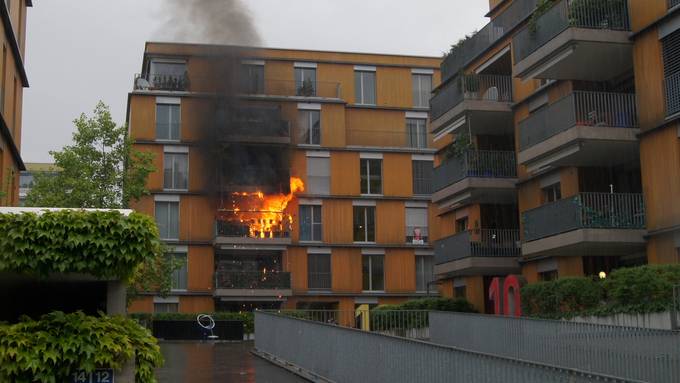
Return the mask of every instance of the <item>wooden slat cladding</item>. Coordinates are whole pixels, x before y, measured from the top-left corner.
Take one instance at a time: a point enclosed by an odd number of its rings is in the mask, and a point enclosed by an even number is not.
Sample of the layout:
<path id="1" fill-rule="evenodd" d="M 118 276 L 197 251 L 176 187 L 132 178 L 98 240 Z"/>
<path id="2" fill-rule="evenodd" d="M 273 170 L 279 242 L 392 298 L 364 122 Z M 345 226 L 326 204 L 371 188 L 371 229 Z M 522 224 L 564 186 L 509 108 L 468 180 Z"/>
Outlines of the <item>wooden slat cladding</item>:
<path id="1" fill-rule="evenodd" d="M 192 291 L 204 291 L 208 292 L 212 291 L 213 285 L 214 263 L 214 249 L 210 246 L 190 246 L 188 254 L 188 289 Z"/>
<path id="2" fill-rule="evenodd" d="M 345 130 L 346 122 L 345 109 L 343 105 L 335 104 L 322 104 L 321 119 L 321 142 L 324 147 L 330 147 L 334 148 L 339 147 L 344 147 L 346 144 L 346 139 Z"/>
<path id="3" fill-rule="evenodd" d="M 633 54 L 635 70 L 635 81 L 638 104 L 637 108 L 640 127 L 643 131 L 656 127 L 665 117 L 665 98 L 663 86 L 664 72 L 662 46 L 658 38 L 657 30 L 653 29 L 637 38 L 633 50 Z M 650 86 L 650 84 L 657 84 L 657 86 Z"/>
<path id="4" fill-rule="evenodd" d="M 680 220 L 680 171 L 680 140 L 676 137 L 679 128 L 676 124 L 648 134 L 642 137 L 640 148 L 642 170 L 642 183 L 645 197 L 646 219 L 647 227 L 650 231 L 677 225 Z"/>
<path id="5" fill-rule="evenodd" d="M 387 196 L 392 196 L 409 197 L 413 195 L 412 168 L 412 159 L 410 154 L 406 153 L 385 153 L 383 159 L 383 193 Z"/>
<path id="6" fill-rule="evenodd" d="M 134 140 L 154 140 L 156 135 L 155 123 L 156 105 L 156 99 L 154 96 L 136 95 L 132 95 L 130 98 L 130 114 L 129 119 L 130 137 Z"/>
<path id="7" fill-rule="evenodd" d="M 180 228 L 180 240 L 191 241 L 211 241 L 214 237 L 214 218 L 217 207 L 212 200 L 202 196 L 184 195 L 180 201 L 180 214 L 179 218 Z"/>
<path id="8" fill-rule="evenodd" d="M 307 275 L 308 277 L 307 262 L 307 249 L 302 247 L 290 247 L 286 252 L 283 261 L 285 270 L 291 272 L 291 286 L 294 294 L 306 293 L 307 289 L 308 283 Z"/>
<path id="9" fill-rule="evenodd" d="M 377 105 L 383 106 L 402 107 L 407 108 L 412 107 L 413 103 L 411 70 L 407 68 L 378 67 L 376 75 L 377 93 Z"/>
<path id="10" fill-rule="evenodd" d="M 667 10 L 667 0 L 630 0 L 628 3 L 631 26 L 634 33 L 644 28 L 665 14 Z"/>
<path id="11" fill-rule="evenodd" d="M 416 290 L 415 261 L 414 251 L 411 249 L 387 249 L 385 259 L 385 291 L 388 293 L 399 293 L 412 292 Z"/>
<path id="12" fill-rule="evenodd" d="M 351 200 L 325 200 L 322 209 L 322 216 L 323 236 L 324 242 L 335 244 L 345 244 L 353 242 L 353 209 Z"/>
<path id="13" fill-rule="evenodd" d="M 362 290 L 362 257 L 360 249 L 346 248 L 334 248 L 332 251 L 331 261 L 332 279 L 332 291 L 340 293 L 360 293 Z"/>
<path id="14" fill-rule="evenodd" d="M 376 208 L 376 240 L 378 243 L 393 244 L 398 244 L 405 243 L 405 213 L 404 202 L 400 201 L 378 201 Z"/>
<path id="15" fill-rule="evenodd" d="M 355 152 L 338 152 L 332 152 L 330 161 L 331 175 L 331 194 L 336 195 L 360 195 L 360 176 L 359 153 Z"/>

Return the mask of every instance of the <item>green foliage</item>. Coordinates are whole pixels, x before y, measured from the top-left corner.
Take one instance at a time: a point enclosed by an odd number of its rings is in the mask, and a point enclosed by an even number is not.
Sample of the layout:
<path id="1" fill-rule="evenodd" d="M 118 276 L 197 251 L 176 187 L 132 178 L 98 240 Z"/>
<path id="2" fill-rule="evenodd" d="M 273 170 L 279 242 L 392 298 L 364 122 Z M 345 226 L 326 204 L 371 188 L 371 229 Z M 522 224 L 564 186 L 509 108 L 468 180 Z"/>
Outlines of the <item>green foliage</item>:
<path id="1" fill-rule="evenodd" d="M 471 39 L 480 31 L 476 30 L 475 30 L 469 34 L 467 34 L 462 38 L 458 40 L 455 44 L 451 45 L 449 51 L 443 54 L 443 58 L 445 59 L 449 56 L 455 54 L 457 50 L 461 48 L 465 43 L 467 41 Z"/>
<path id="2" fill-rule="evenodd" d="M 528 316 L 557 319 L 589 315 L 605 316 L 622 313 L 633 314 L 641 314 L 665 311 L 673 307 L 673 287 L 680 284 L 680 265 L 652 265 L 619 269 L 614 271 L 604 280 L 589 278 L 565 278 L 554 281 L 530 284 L 521 288 L 523 313 Z"/>
<path id="3" fill-rule="evenodd" d="M 464 312 L 476 312 L 473 306 L 466 299 L 460 298 L 425 298 L 412 300 L 396 305 L 380 305 L 370 311 L 373 313 L 379 311 L 408 310 L 428 310 L 441 311 Z"/>
<path id="4" fill-rule="evenodd" d="M 116 211 L 100 211 L 92 212 L 72 210 L 46 211 L 39 215 L 34 213 L 10 214 L 0 214 L 0 263 L 0 271 L 20 273 L 30 273 L 45 277 L 50 273 L 86 273 L 101 278 L 128 279 L 141 263 L 162 255 L 158 231 L 154 221 L 146 215 L 133 213 L 127 217 Z"/>
<path id="5" fill-rule="evenodd" d="M 152 153 L 140 152 L 132 149 L 132 140 L 128 137 L 126 126 L 117 126 L 113 121 L 108 107 L 100 101 L 95 108 L 93 117 L 88 117 L 84 114 L 74 121 L 77 130 L 73 135 L 73 144 L 57 152 L 50 152 L 61 171 L 56 174 L 36 174 L 33 186 L 26 200 L 26 206 L 45 207 L 97 208 L 120 208 L 127 207 L 130 201 L 149 193 L 145 188 L 147 176 L 154 170 Z"/>
<path id="6" fill-rule="evenodd" d="M 453 158 L 462 159 L 464 155 L 474 147 L 472 143 L 471 137 L 467 131 L 464 130 L 457 134 L 453 142 L 447 146 L 444 150 L 444 154 L 447 159 Z"/>
<path id="7" fill-rule="evenodd" d="M 469 312 L 470 313 L 477 312 L 474 308 L 466 299 L 460 298 L 448 299 L 450 298 L 426 298 L 407 301 L 401 304 L 393 305 L 381 305 L 371 310 L 370 313 L 371 328 L 379 331 L 414 328 L 423 328 L 428 326 L 428 316 L 423 312 L 431 311 Z"/>
<path id="8" fill-rule="evenodd" d="M 172 252 L 172 248 L 168 245 L 162 244 L 162 249 L 158 256 L 147 258 L 135 270 L 129 281 L 127 291 L 128 304 L 143 292 L 156 292 L 161 296 L 167 296 L 170 292 L 172 288 L 172 273 L 176 270 L 182 267 L 183 262 L 173 257 L 167 256 L 167 254 Z"/>
<path id="9" fill-rule="evenodd" d="M 536 5 L 536 7 L 529 20 L 528 25 L 529 30 L 531 34 L 535 34 L 537 32 L 538 28 L 537 22 L 539 18 L 550 10 L 556 2 L 558 0 L 539 0 Z"/>
<path id="10" fill-rule="evenodd" d="M 129 317 L 136 320 L 141 324 L 151 329 L 153 321 L 186 320 L 196 321 L 197 314 L 179 313 L 130 313 Z M 215 320 L 239 320 L 244 322 L 244 331 L 246 334 L 250 334 L 254 333 L 254 314 L 251 312 L 215 312 L 206 314 L 210 315 Z"/>
<path id="11" fill-rule="evenodd" d="M 42 317 L 36 321 L 26 318 L 19 323 L 12 325 L 0 325 L 0 381 L 23 383 L 58 383 L 70 381 L 69 377 L 72 373 L 82 369 L 90 372 L 97 368 L 112 368 L 118 370 L 128 361 L 135 357 L 136 363 L 136 381 L 140 383 L 149 383 L 156 382 L 153 370 L 164 362 L 157 342 L 148 331 L 133 321 L 122 317 L 109 317 L 102 315 L 98 317 L 87 316 L 81 312 L 70 314 L 59 312 L 53 312 Z"/>

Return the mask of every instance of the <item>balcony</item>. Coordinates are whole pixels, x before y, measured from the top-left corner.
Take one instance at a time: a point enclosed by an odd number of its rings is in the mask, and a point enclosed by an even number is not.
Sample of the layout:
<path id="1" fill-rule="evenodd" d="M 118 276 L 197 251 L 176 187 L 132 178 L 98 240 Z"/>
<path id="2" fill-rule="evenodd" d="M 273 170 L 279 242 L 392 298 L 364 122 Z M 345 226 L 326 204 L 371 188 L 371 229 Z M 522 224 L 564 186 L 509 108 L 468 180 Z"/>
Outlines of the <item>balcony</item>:
<path id="1" fill-rule="evenodd" d="M 610 256 L 631 254 L 645 249 L 645 210 L 642 193 L 581 193 L 575 196 L 559 200 L 522 213 L 524 232 L 524 242 L 522 246 L 522 252 L 525 257 L 571 255 L 605 255 Z"/>
<path id="2" fill-rule="evenodd" d="M 257 97 L 269 97 L 273 96 L 290 97 L 309 99 L 342 99 L 341 84 L 336 82 L 322 82 L 318 81 L 310 82 L 306 82 L 291 80 L 265 80 L 263 85 L 261 82 L 251 84 L 247 84 L 241 87 L 241 92 L 243 95 Z"/>
<path id="3" fill-rule="evenodd" d="M 546 79 L 600 81 L 609 80 L 631 70 L 633 66 L 632 57 L 632 43 L 629 39 L 630 24 L 628 14 L 627 0 L 562 0 L 539 17 L 534 23 L 530 23 L 514 36 L 513 43 L 515 65 L 512 74 L 525 80 L 535 78 Z"/>
<path id="4" fill-rule="evenodd" d="M 215 296 L 222 297 L 238 297 L 242 298 L 257 297 L 273 297 L 292 296 L 291 283 L 291 272 L 269 271 L 264 272 L 260 271 L 253 272 L 239 271 L 228 271 L 218 270 L 215 274 Z"/>
<path id="5" fill-rule="evenodd" d="M 511 229 L 478 229 L 459 233 L 435 242 L 435 275 L 455 276 L 481 274 L 489 275 L 498 274 L 506 274 L 519 272 L 519 265 L 518 261 L 520 254 L 519 230 Z"/>
<path id="6" fill-rule="evenodd" d="M 291 240 L 290 235 L 292 226 L 291 219 L 287 214 L 279 212 L 261 211 L 220 210 L 219 217 L 215 224 L 215 245 L 266 245 L 274 246 L 287 245 L 291 244 Z"/>
<path id="7" fill-rule="evenodd" d="M 511 151 L 479 151 L 473 150 L 467 152 L 459 158 L 450 158 L 434 170 L 434 193 L 432 198 L 433 202 L 440 204 L 440 208 L 450 208 L 460 204 L 469 203 L 514 203 L 516 194 L 515 185 L 517 179 L 515 153 Z"/>
<path id="8" fill-rule="evenodd" d="M 463 75 L 454 79 L 437 92 L 431 100 L 432 121 L 430 129 L 435 135 L 442 131 L 453 132 L 457 129 L 468 124 L 472 134 L 488 134 L 492 135 L 511 134 L 513 130 L 512 113 L 512 80 L 511 76 L 493 75 Z M 453 125 L 454 129 L 447 129 Z"/>
<path id="9" fill-rule="evenodd" d="M 257 144 L 281 144 L 286 145 L 291 143 L 291 131 L 289 122 L 282 120 L 280 107 L 251 107 L 243 106 L 236 109 L 230 109 L 222 114 L 228 117 L 218 130 L 219 134 L 219 139 L 228 142 L 250 143 Z"/>
<path id="10" fill-rule="evenodd" d="M 536 172 L 559 166 L 614 166 L 633 161 L 639 157 L 638 140 L 636 136 L 639 132 L 635 96 L 634 94 L 575 91 L 571 94 L 538 111 L 519 123 L 519 139 L 520 151 L 518 155 L 519 163 L 526 166 L 529 172 Z"/>
<path id="11" fill-rule="evenodd" d="M 147 73 L 145 74 L 136 74 L 134 81 L 134 90 L 166 91 L 188 91 L 190 83 L 188 75 L 186 73 L 181 75 L 173 74 L 164 74 L 160 73 L 152 74 Z"/>

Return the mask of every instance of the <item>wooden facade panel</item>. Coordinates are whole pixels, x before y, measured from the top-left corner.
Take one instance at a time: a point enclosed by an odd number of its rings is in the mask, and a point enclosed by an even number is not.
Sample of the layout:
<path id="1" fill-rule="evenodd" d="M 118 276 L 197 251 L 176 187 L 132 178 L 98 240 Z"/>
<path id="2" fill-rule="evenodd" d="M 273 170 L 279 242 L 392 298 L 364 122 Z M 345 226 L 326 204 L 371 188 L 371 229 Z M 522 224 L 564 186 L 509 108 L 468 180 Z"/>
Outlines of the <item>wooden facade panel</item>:
<path id="1" fill-rule="evenodd" d="M 413 195 L 412 164 L 412 158 L 410 153 L 385 153 L 383 156 L 383 194 L 387 196 L 392 196 L 409 197 Z"/>
<path id="2" fill-rule="evenodd" d="M 539 207 L 542 203 L 542 193 L 538 179 L 532 179 L 532 180 L 522 184 L 518 186 L 518 208 L 520 212 L 522 212 Z"/>
<path id="3" fill-rule="evenodd" d="M 387 249 L 385 259 L 385 291 L 388 293 L 398 293 L 415 292 L 416 288 L 415 257 L 413 249 Z"/>
<path id="4" fill-rule="evenodd" d="M 581 256 L 574 256 L 572 257 L 557 257 L 558 276 L 561 278 L 565 277 L 574 276 L 583 276 L 583 261 Z"/>
<path id="5" fill-rule="evenodd" d="M 405 302 L 409 300 L 408 298 L 400 297 L 380 297 L 382 298 L 378 298 L 378 304 L 381 305 L 397 305 Z"/>
<path id="6" fill-rule="evenodd" d="M 574 167 L 569 167 L 565 168 L 562 168 L 559 170 L 560 174 L 560 182 L 561 192 L 562 198 L 566 198 L 577 195 L 580 191 L 579 184 L 579 175 L 578 168 Z"/>
<path id="7" fill-rule="evenodd" d="M 353 209 L 351 200 L 324 200 L 322 208 L 322 218 L 323 236 L 324 242 L 334 244 L 344 244 L 353 242 Z"/>
<path id="8" fill-rule="evenodd" d="M 428 213 L 429 225 L 428 229 L 429 233 L 430 241 L 431 242 L 453 235 L 455 231 L 455 213 L 451 212 L 439 215 L 439 210 L 437 206 L 433 204 L 430 204 Z"/>
<path id="9" fill-rule="evenodd" d="M 127 313 L 153 313 L 154 311 L 153 297 L 149 296 L 140 296 L 132 299 L 127 308 Z"/>
<path id="10" fill-rule="evenodd" d="M 680 170 L 680 141 L 677 137 L 679 126 L 675 125 L 647 134 L 641 138 L 640 150 L 642 171 L 642 183 L 645 199 L 647 226 L 648 230 L 661 229 L 674 226 L 680 223 Z"/>
<path id="11" fill-rule="evenodd" d="M 189 191 L 196 192 L 206 191 L 210 189 L 211 185 L 210 184 L 211 178 L 210 170 L 214 165 L 211 159 L 205 157 L 208 154 L 198 148 L 190 148 L 188 159 L 189 169 Z"/>
<path id="12" fill-rule="evenodd" d="M 321 112 L 321 145 L 325 147 L 344 147 L 346 144 L 346 121 L 345 106 L 338 104 L 323 104 Z"/>
<path id="13" fill-rule="evenodd" d="M 179 311 L 182 313 L 209 313 L 215 311 L 215 306 L 213 297 L 197 296 L 181 296 L 179 304 Z"/>
<path id="14" fill-rule="evenodd" d="M 154 217 L 154 197 L 150 195 L 146 196 L 142 196 L 139 200 L 134 200 L 130 202 L 130 208 L 137 212 L 141 213 Z"/>
<path id="15" fill-rule="evenodd" d="M 522 266 L 522 275 L 525 279 L 527 283 L 532 284 L 530 283 L 535 283 L 539 281 L 538 274 L 537 266 L 537 262 L 527 262 L 529 263 L 524 263 Z"/>
<path id="16" fill-rule="evenodd" d="M 190 246 L 188 254 L 188 289 L 191 291 L 212 291 L 213 289 L 214 272 L 215 268 L 214 263 L 214 249 L 210 246 Z"/>
<path id="17" fill-rule="evenodd" d="M 334 248 L 332 251 L 331 261 L 332 279 L 332 291 L 338 293 L 360 293 L 362 290 L 362 257 L 360 249 L 346 248 Z"/>
<path id="18" fill-rule="evenodd" d="M 649 264 L 676 264 L 680 262 L 680 252 L 678 249 L 676 239 L 674 233 L 667 233 L 669 234 L 660 235 L 649 238 L 647 244 L 647 258 Z"/>
<path id="19" fill-rule="evenodd" d="M 264 69 L 265 77 L 265 93 L 272 94 L 281 94 L 281 87 L 292 86 L 295 80 L 294 73 L 294 67 L 292 62 L 274 61 L 267 61 Z"/>
<path id="20" fill-rule="evenodd" d="M 467 300 L 475 307 L 475 309 L 484 314 L 485 304 L 485 293 L 484 285 L 483 276 L 469 276 L 465 278 L 465 287 Z"/>
<path id="21" fill-rule="evenodd" d="M 339 97 L 352 105 L 355 101 L 354 76 L 354 69 L 352 65 L 331 64 L 319 63 L 317 70 L 317 80 L 321 83 L 320 87 L 322 92 L 329 92 L 335 85 L 339 86 Z"/>
<path id="22" fill-rule="evenodd" d="M 378 201 L 376 208 L 376 240 L 378 243 L 395 244 L 405 243 L 405 210 L 403 201 Z"/>
<path id="23" fill-rule="evenodd" d="M 407 68 L 378 67 L 376 73 L 377 105 L 382 106 L 401 107 L 408 108 L 413 106 L 413 98 L 412 91 L 413 87 L 411 69 Z"/>
<path id="24" fill-rule="evenodd" d="M 181 101 L 180 118 L 181 122 L 180 129 L 180 136 L 183 141 L 198 141 L 208 137 L 210 132 L 214 129 L 214 118 L 215 112 L 214 101 L 208 98 L 192 97 L 184 97 Z"/>
<path id="25" fill-rule="evenodd" d="M 179 218 L 180 228 L 180 240 L 191 241 L 212 241 L 214 238 L 214 227 L 216 207 L 211 200 L 202 196 L 196 196 L 186 195 L 181 197 L 180 202 L 180 214 Z"/>
<path id="26" fill-rule="evenodd" d="M 347 145 L 375 146 L 387 146 L 402 147 L 406 145 L 406 120 L 404 111 L 382 110 L 351 108 L 347 110 Z"/>
<path id="27" fill-rule="evenodd" d="M 302 247 L 289 247 L 284 257 L 284 264 L 287 271 L 291 272 L 291 286 L 295 294 L 303 293 L 307 292 L 308 286 L 308 282 L 307 253 L 307 249 Z"/>
<path id="28" fill-rule="evenodd" d="M 163 163 L 164 159 L 163 152 L 163 145 L 149 145 L 135 144 L 134 147 L 137 151 L 151 153 L 153 157 L 152 165 L 156 171 L 151 172 L 148 177 L 146 186 L 148 190 L 163 190 Z"/>
<path id="29" fill-rule="evenodd" d="M 290 167 L 291 176 L 297 177 L 303 180 L 306 186 L 307 184 L 307 158 L 305 150 L 294 150 L 291 154 L 291 169 Z"/>
<path id="30" fill-rule="evenodd" d="M 637 102 L 637 111 L 641 130 L 644 131 L 655 127 L 663 121 L 665 117 L 665 101 L 664 86 L 662 86 L 664 79 L 664 70 L 662 49 L 662 45 L 658 38 L 658 32 L 655 27 L 637 37 L 633 49 L 633 56 L 635 71 L 635 83 Z M 656 87 L 651 85 L 656 83 Z"/>
<path id="31" fill-rule="evenodd" d="M 292 219 L 290 236 L 291 234 L 291 240 L 295 243 L 299 242 L 300 230 L 300 224 L 299 203 L 299 199 L 295 198 L 291 201 L 290 201 L 285 211 Z"/>
<path id="32" fill-rule="evenodd" d="M 538 80 L 526 80 L 524 81 L 519 78 L 513 78 L 513 100 L 520 102 L 524 100 L 529 96 L 539 87 L 540 83 Z"/>
<path id="33" fill-rule="evenodd" d="M 632 31 L 636 32 L 642 29 L 664 15 L 667 10 L 667 0 L 630 0 L 628 3 Z"/>
<path id="34" fill-rule="evenodd" d="M 330 186 L 332 195 L 360 195 L 360 168 L 359 153 L 355 152 L 338 152 L 332 152 L 330 160 L 331 174 Z"/>
<path id="35" fill-rule="evenodd" d="M 442 283 L 438 285 L 438 290 L 440 295 L 444 298 L 453 298 L 453 279 L 447 279 L 443 281 L 442 282 Z"/>
<path id="36" fill-rule="evenodd" d="M 156 98 L 152 96 L 138 95 L 130 95 L 130 106 L 129 127 L 131 140 L 154 140 L 156 136 L 156 116 Z"/>

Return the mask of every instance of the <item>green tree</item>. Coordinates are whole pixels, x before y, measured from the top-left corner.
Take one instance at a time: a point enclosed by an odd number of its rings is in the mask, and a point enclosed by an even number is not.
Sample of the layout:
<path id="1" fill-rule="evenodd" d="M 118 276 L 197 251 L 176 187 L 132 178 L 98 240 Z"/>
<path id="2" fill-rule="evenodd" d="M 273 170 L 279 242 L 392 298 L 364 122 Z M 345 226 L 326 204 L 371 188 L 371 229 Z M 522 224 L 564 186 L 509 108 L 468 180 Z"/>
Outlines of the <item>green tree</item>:
<path id="1" fill-rule="evenodd" d="M 154 171 L 152 153 L 138 151 L 132 148 L 132 142 L 127 133 L 126 125 L 117 126 L 113 120 L 108 106 L 100 101 L 95 108 L 91 117 L 83 114 L 74 121 L 76 131 L 73 135 L 73 143 L 58 151 L 50 151 L 56 165 L 62 170 L 56 175 L 36 175 L 33 186 L 26 199 L 26 206 L 45 207 L 95 208 L 128 208 L 131 200 L 136 200 L 149 193 L 145 185 L 149 174 Z"/>

